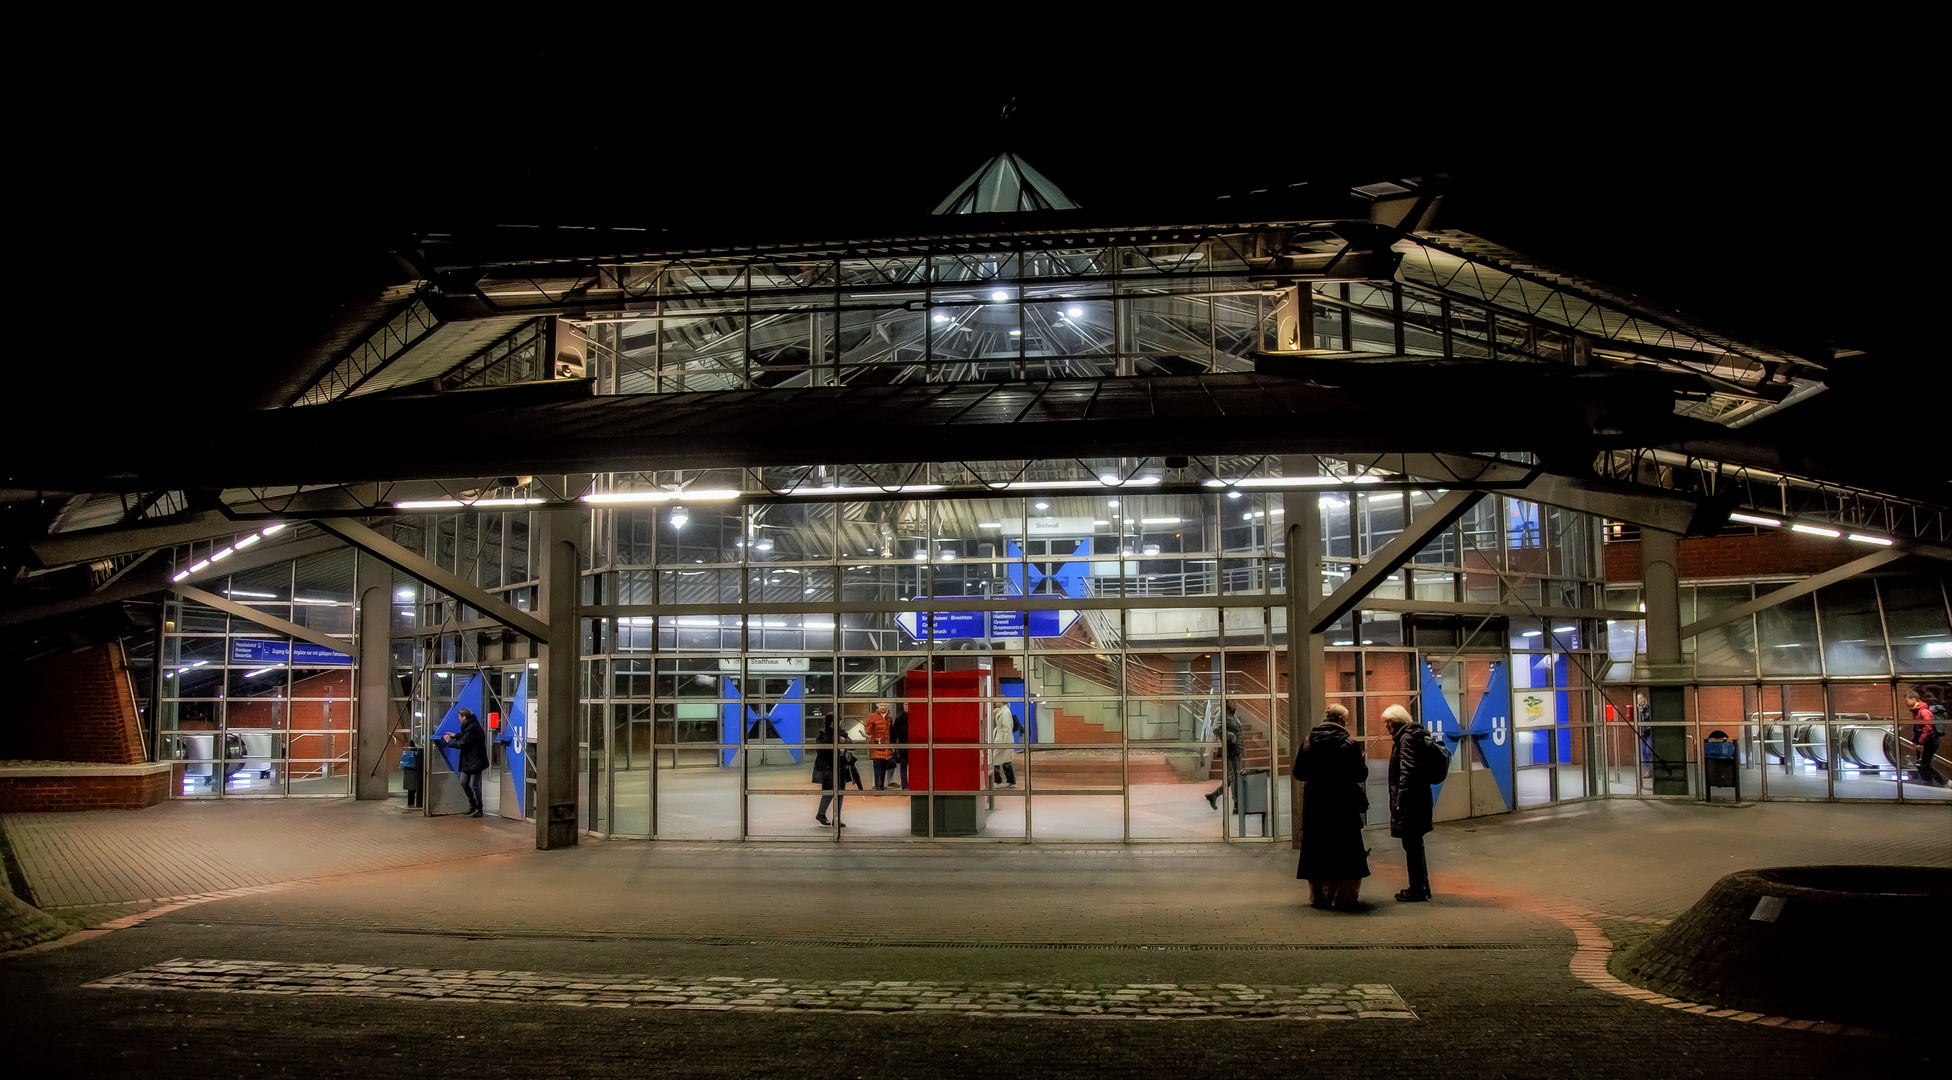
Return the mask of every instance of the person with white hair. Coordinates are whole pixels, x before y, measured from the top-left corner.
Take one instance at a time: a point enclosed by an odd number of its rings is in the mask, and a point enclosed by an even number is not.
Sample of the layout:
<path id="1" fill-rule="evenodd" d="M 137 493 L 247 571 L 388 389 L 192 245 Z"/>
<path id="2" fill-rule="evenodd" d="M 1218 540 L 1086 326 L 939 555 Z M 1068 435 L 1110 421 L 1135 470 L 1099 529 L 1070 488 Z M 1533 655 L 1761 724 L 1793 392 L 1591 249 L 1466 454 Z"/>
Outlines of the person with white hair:
<path id="1" fill-rule="evenodd" d="M 1393 742 L 1387 770 L 1387 785 L 1390 813 L 1390 835 L 1401 840 L 1408 866 L 1409 886 L 1394 895 L 1399 902 L 1420 902 L 1430 900 L 1431 891 L 1423 836 L 1433 829 L 1433 801 L 1430 782 L 1419 779 L 1439 764 L 1433 758 L 1448 762 L 1448 754 L 1402 705 L 1391 705 L 1382 713 Z"/>

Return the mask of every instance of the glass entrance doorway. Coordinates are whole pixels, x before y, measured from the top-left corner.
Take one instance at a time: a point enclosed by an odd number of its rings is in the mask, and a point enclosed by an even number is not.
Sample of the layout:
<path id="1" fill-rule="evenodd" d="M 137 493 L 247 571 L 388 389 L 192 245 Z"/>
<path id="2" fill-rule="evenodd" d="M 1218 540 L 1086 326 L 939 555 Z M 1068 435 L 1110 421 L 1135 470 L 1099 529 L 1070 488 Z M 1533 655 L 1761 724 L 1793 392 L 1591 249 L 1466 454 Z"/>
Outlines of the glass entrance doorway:
<path id="1" fill-rule="evenodd" d="M 1423 723 L 1445 737 L 1453 752 L 1452 773 L 1439 792 L 1434 811 L 1435 820 L 1442 821 L 1510 812 L 1514 804 L 1513 780 L 1514 764 L 1508 662 L 1503 656 L 1424 654 L 1421 659 L 1423 670 Z"/>

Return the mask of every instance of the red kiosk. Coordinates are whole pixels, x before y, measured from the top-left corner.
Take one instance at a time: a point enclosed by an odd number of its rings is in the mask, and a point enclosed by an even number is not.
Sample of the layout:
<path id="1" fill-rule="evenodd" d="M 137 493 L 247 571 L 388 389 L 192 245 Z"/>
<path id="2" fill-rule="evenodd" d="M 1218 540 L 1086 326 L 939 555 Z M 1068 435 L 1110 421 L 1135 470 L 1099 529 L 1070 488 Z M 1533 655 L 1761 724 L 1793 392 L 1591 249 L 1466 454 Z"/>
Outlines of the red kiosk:
<path id="1" fill-rule="evenodd" d="M 910 750 L 910 780 L 915 787 L 932 794 L 911 796 L 911 834 L 921 836 L 974 836 L 980 832 L 977 794 L 984 786 L 986 752 L 980 745 L 987 731 L 981 699 L 993 674 L 979 669 L 936 671 L 920 669 L 906 673 L 903 696 L 910 701 L 910 741 L 919 744 L 933 742 L 935 747 Z M 934 829 L 930 831 L 931 803 Z"/>

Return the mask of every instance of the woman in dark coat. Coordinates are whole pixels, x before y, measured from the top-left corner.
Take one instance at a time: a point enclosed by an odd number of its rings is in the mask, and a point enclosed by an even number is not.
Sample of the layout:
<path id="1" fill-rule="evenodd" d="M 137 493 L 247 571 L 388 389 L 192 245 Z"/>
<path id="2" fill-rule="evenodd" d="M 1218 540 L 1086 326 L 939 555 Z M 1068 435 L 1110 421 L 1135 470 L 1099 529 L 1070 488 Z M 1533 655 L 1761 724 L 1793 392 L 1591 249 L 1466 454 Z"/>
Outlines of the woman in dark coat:
<path id="1" fill-rule="evenodd" d="M 837 732 L 832 715 L 824 717 L 824 723 L 815 738 L 818 745 L 812 775 L 812 782 L 821 787 L 823 792 L 816 816 L 819 825 L 844 829 L 845 823 L 839 821 L 851 750 L 841 749 L 838 764 L 836 760 L 836 745 L 851 742 L 844 731 Z M 826 813 L 831 804 L 834 810 L 834 820 L 830 822 Z"/>
<path id="2" fill-rule="evenodd" d="M 1297 877 L 1309 881 L 1312 907 L 1348 910 L 1356 904 L 1362 878 L 1369 875 L 1362 832 L 1368 802 L 1364 787 L 1368 771 L 1364 749 L 1347 731 L 1347 708 L 1330 704 L 1322 721 L 1310 732 L 1294 761 L 1293 776 L 1303 783 L 1301 845 Z"/>

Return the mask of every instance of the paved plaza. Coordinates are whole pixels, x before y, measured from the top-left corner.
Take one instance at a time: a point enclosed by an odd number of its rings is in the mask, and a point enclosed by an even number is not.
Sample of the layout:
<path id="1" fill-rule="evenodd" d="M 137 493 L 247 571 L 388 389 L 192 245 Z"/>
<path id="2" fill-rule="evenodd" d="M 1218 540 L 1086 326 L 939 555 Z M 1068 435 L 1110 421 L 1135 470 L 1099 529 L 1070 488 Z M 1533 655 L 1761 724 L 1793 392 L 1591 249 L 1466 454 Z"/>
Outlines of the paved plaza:
<path id="1" fill-rule="evenodd" d="M 392 805 L 333 800 L 172 802 L 140 812 L 16 815 L 3 819 L 18 873 L 43 909 L 93 928 L 1 959 L 10 1042 L 61 1075 L 440 1075 L 911 1076 L 1288 1075 L 1302 1065 L 1326 1075 L 1829 1076 L 1864 1070 L 1940 1073 L 1946 1056 L 1934 1040 L 1801 1018 L 1739 1014 L 1638 991 L 1606 974 L 1613 944 L 1659 929 L 1729 871 L 1754 866 L 1858 862 L 1952 865 L 1952 814 L 1930 805 L 1593 802 L 1441 825 L 1429 840 L 1436 901 L 1400 905 L 1401 853 L 1382 829 L 1371 829 L 1373 871 L 1359 912 L 1312 911 L 1284 844 L 682 843 L 588 840 L 566 851 L 534 851 L 532 827 L 501 819 L 424 818 Z M 1850 928 L 1869 956 L 1907 953 L 1906 927 Z M 1867 965 L 1865 993 L 1901 996 Z"/>

